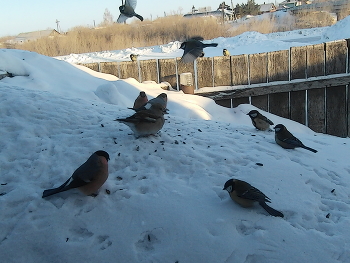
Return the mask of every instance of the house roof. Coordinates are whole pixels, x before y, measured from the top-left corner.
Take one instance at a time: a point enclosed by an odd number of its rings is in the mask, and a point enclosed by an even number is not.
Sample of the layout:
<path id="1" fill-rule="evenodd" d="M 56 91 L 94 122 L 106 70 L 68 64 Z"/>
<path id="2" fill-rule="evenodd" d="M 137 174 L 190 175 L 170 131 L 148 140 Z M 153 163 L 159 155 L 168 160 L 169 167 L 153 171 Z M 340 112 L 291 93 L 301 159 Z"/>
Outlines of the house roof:
<path id="1" fill-rule="evenodd" d="M 199 16 L 222 16 L 222 10 L 214 10 L 216 11 L 202 12 L 196 12 L 192 14 L 192 13 L 185 14 L 184 17 Z M 234 15 L 233 14 L 233 12 L 228 10 L 225 10 L 224 8 L 224 14 L 230 16 Z"/>
<path id="2" fill-rule="evenodd" d="M 53 29 L 49 29 L 51 30 L 46 30 L 38 31 L 23 33 L 18 34 L 16 38 L 19 39 L 28 39 L 26 40 L 33 39 L 37 39 L 43 37 L 47 37 L 53 34 L 58 34 L 60 33 Z"/>
<path id="3" fill-rule="evenodd" d="M 260 12 L 268 12 L 272 10 L 276 9 L 274 4 L 272 3 L 268 3 L 270 4 L 264 4 L 260 5 Z"/>

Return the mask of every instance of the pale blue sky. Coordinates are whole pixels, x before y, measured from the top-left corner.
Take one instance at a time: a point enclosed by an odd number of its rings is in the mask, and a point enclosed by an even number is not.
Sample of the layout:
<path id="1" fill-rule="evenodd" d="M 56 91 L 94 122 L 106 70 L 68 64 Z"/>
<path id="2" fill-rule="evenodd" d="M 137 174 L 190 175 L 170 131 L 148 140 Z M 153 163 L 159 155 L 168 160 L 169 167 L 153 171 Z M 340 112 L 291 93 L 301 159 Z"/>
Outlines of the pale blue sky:
<path id="1" fill-rule="evenodd" d="M 116 21 L 118 17 L 121 0 L 102 0 L 98 1 L 88 0 L 48 0 L 44 1 L 40 0 L 15 0 L 1 5 L 0 14 L 0 36 L 16 35 L 22 32 L 28 32 L 52 28 L 56 29 L 56 19 L 60 20 L 60 26 L 62 31 L 66 31 L 76 26 L 92 26 L 95 20 L 96 25 L 102 22 L 104 12 L 107 7 Z M 183 14 L 189 12 L 194 4 L 195 8 L 210 6 L 214 11 L 222 1 L 208 0 L 138 0 L 136 11 L 145 18 L 154 18 L 164 16 L 164 12 L 168 13 L 177 12 L 181 7 Z M 234 0 L 233 5 L 245 3 L 247 0 Z M 265 2 L 275 2 L 273 1 L 255 0 L 256 4 L 261 4 Z M 232 1 L 226 1 L 227 5 Z"/>

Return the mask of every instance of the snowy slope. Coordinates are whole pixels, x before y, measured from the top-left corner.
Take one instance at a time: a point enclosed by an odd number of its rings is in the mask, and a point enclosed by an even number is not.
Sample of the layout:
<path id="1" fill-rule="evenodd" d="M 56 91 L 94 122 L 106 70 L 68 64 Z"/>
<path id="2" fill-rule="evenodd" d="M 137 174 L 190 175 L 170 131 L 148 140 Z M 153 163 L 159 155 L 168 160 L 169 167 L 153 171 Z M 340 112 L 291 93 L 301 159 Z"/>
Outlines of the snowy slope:
<path id="1" fill-rule="evenodd" d="M 255 130 L 246 113 L 256 107 L 244 105 L 231 109 L 220 107 L 210 99 L 175 91 L 164 91 L 158 84 L 142 84 L 132 79 L 120 80 L 112 76 L 93 72 L 80 66 L 76 67 L 66 62 L 25 51 L 11 50 L 0 50 L 0 70 L 16 73 L 17 77 L 0 79 L 0 253 L 2 262 L 177 262 L 348 262 L 350 255 L 350 188 L 349 139 L 315 133 L 301 124 L 261 111 L 276 124 L 281 123 L 308 146 L 319 150 L 316 154 L 303 149 L 287 150 L 280 147 L 274 142 L 274 133 Z M 135 140 L 129 128 L 113 119 L 131 115 L 129 108 L 141 89 L 151 98 L 166 92 L 169 99 L 167 120 L 159 135 Z M 101 149 L 110 153 L 109 177 L 96 198 L 83 196 L 78 190 L 71 190 L 46 199 L 41 198 L 43 190 L 60 185 L 95 151 Z M 283 212 L 284 218 L 271 217 L 258 204 L 252 209 L 245 209 L 232 202 L 226 191 L 222 190 L 224 184 L 230 177 L 247 181 L 271 198 L 271 206 Z"/>

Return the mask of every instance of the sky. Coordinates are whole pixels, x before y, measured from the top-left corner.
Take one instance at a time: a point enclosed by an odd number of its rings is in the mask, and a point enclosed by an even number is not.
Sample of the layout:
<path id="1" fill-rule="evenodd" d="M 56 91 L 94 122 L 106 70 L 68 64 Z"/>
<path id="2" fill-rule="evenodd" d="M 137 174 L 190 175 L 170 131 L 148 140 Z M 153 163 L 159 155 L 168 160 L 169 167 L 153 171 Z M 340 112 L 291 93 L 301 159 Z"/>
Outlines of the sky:
<path id="1" fill-rule="evenodd" d="M 119 7 L 122 1 L 116 1 L 106 0 L 102 1 L 82 0 L 70 1 L 66 0 L 56 1 L 48 1 L 34 0 L 30 1 L 18 0 L 1 6 L 0 26 L 0 37 L 16 35 L 23 32 L 28 32 L 49 29 L 57 29 L 56 19 L 61 22 L 59 23 L 61 31 L 66 31 L 77 26 L 90 26 L 97 25 L 103 21 L 103 15 L 107 7 L 116 21 L 119 15 Z M 186 0 L 172 1 L 155 0 L 149 1 L 143 0 L 139 0 L 136 7 L 136 11 L 145 18 L 149 19 L 164 16 L 164 12 L 170 14 L 174 12 L 178 12 L 182 7 L 182 14 L 190 12 L 193 4 L 196 8 L 210 6 L 214 11 L 219 5 L 221 1 L 203 0 L 194 0 L 190 2 Z M 242 0 L 239 2 L 233 1 L 234 5 L 242 3 L 246 1 Z M 265 3 L 263 0 L 254 1 L 259 4 Z"/>
<path id="2" fill-rule="evenodd" d="M 247 104 L 232 108 L 220 107 L 211 99 L 174 90 L 165 90 L 156 82 L 139 83 L 136 79 L 119 79 L 115 76 L 95 72 L 83 66 L 22 50 L 0 49 L 0 75 L 8 72 L 14 75 L 0 80 L 0 252 L 2 262 L 20 263 L 133 262 L 155 262 L 170 263 L 235 262 L 284 263 L 306 262 L 348 263 L 350 256 L 350 172 L 349 153 L 350 138 L 343 138 L 317 133 L 302 124 L 268 113 Z M 109 177 L 96 197 L 86 196 L 74 189 L 43 199 L 43 190 L 61 185 L 96 150 L 105 150 L 110 154 Z M 133 115 L 131 108 L 140 91 L 145 91 L 149 99 L 165 92 L 168 98 L 166 121 L 160 132 L 153 136 L 136 139 L 129 127 L 113 120 Z M 284 218 L 271 216 L 257 204 L 250 209 L 243 208 L 232 201 L 222 186 L 231 178 L 243 180 L 260 190 L 271 199 L 270 205 L 284 214 Z M 276 124 L 282 124 L 306 145 L 319 151 L 315 153 L 302 149 L 284 149 L 275 143 L 273 131 L 257 131 L 246 114 L 253 109 L 258 110 Z M 349 17 L 333 26 L 315 30 L 313 37 L 318 33 L 320 38 L 325 35 L 340 39 L 348 38 Z M 257 51 L 261 42 L 242 34 L 241 38 L 229 38 L 230 46 L 248 44 Z M 276 33 L 265 37 L 270 38 L 270 46 L 279 49 L 281 40 Z"/>

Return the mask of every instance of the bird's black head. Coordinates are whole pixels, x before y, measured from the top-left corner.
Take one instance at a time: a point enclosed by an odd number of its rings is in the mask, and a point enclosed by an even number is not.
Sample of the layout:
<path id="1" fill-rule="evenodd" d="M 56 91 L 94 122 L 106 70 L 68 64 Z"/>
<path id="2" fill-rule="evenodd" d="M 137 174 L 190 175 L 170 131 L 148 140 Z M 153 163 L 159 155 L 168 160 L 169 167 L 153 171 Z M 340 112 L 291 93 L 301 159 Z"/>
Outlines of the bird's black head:
<path id="1" fill-rule="evenodd" d="M 184 50 L 186 46 L 186 42 L 183 42 L 182 44 L 181 42 L 180 49 L 183 49 Z"/>
<path id="2" fill-rule="evenodd" d="M 145 96 L 146 98 L 146 93 L 143 91 L 141 91 L 140 94 L 140 96 L 144 98 Z"/>
<path id="3" fill-rule="evenodd" d="M 97 156 L 102 156 L 106 158 L 107 161 L 110 160 L 109 154 L 105 151 L 99 150 L 100 151 L 96 151 L 95 154 L 99 155 Z"/>
<path id="4" fill-rule="evenodd" d="M 250 115 L 249 116 L 254 118 L 258 116 L 259 112 L 256 110 L 252 110 L 246 115 Z"/>
<path id="5" fill-rule="evenodd" d="M 157 98 L 159 97 L 165 99 L 163 100 L 167 100 L 167 94 L 166 93 L 162 93 L 158 95 Z"/>
<path id="6" fill-rule="evenodd" d="M 227 190 L 229 193 L 233 191 L 234 189 L 234 184 L 235 184 L 233 179 L 229 179 L 225 184 L 223 190 Z"/>
<path id="7" fill-rule="evenodd" d="M 282 124 L 277 124 L 274 128 L 274 129 L 276 133 L 279 132 L 280 132 L 286 129 L 286 127 Z"/>

